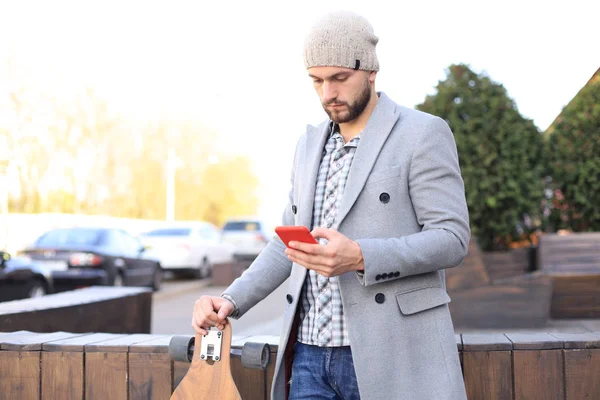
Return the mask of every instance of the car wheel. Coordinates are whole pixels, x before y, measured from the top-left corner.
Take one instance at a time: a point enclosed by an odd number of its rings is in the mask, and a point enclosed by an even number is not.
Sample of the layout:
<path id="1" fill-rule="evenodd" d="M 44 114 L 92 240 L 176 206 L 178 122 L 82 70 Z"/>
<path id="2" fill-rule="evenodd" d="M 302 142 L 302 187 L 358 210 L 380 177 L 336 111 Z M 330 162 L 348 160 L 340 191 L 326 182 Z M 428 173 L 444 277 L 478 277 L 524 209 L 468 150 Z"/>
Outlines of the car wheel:
<path id="1" fill-rule="evenodd" d="M 124 286 L 124 281 L 122 273 L 117 273 L 113 281 L 113 286 L 117 287 L 121 287 Z"/>
<path id="2" fill-rule="evenodd" d="M 29 290 L 28 297 L 31 298 L 36 298 L 41 297 L 47 294 L 47 291 L 45 285 L 40 281 L 34 281 L 31 286 Z"/>
<path id="3" fill-rule="evenodd" d="M 155 291 L 159 291 L 162 284 L 163 273 L 162 268 L 158 265 L 157 265 L 154 272 L 152 282 L 152 289 Z"/>
<path id="4" fill-rule="evenodd" d="M 210 263 L 208 259 L 204 258 L 202 262 L 198 268 L 195 273 L 196 274 L 196 278 L 201 279 L 208 278 L 211 274 L 212 268 Z"/>

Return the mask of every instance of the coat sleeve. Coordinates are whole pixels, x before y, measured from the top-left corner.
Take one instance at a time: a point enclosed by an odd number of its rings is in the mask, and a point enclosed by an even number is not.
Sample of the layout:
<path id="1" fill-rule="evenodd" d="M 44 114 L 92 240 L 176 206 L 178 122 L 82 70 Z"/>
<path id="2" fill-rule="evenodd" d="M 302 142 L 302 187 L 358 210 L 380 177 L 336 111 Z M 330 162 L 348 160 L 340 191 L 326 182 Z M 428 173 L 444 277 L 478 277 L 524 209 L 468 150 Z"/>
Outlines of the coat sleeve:
<path id="1" fill-rule="evenodd" d="M 231 318 L 236 319 L 241 317 L 250 309 L 276 289 L 290 276 L 292 263 L 285 254 L 285 245 L 276 234 L 252 263 L 249 268 L 226 289 L 222 295 L 232 301 L 236 308 Z M 294 215 L 292 211 L 295 171 L 297 167 L 298 154 L 301 147 L 302 138 L 296 147 L 291 175 L 291 186 L 288 201 L 282 216 L 282 225 L 294 225 Z"/>
<path id="2" fill-rule="evenodd" d="M 380 274 L 392 274 L 397 279 L 456 266 L 463 260 L 467 253 L 470 236 L 469 220 L 463 181 L 461 176 L 456 145 L 452 132 L 444 120 L 437 117 L 431 119 L 429 125 L 416 144 L 410 164 L 408 179 L 410 197 L 421 231 L 407 236 L 381 239 L 357 239 L 363 254 L 365 270 L 357 275 L 360 282 L 366 286 L 382 282 L 375 277 Z"/>

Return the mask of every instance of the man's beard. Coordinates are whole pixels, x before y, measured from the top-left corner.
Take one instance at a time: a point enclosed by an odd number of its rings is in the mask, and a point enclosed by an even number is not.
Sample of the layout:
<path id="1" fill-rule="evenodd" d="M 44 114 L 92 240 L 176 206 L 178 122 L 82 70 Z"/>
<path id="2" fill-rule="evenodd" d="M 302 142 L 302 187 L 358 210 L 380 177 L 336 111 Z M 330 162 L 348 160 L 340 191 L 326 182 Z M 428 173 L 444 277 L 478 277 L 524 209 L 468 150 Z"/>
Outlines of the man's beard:
<path id="1" fill-rule="evenodd" d="M 331 120 L 336 123 L 346 123 L 354 120 L 360 116 L 370 101 L 371 95 L 371 86 L 367 78 L 363 89 L 355 101 L 351 104 L 334 100 L 327 103 L 323 104 L 323 108 Z M 340 110 L 326 108 L 331 105 L 343 105 L 347 108 Z"/>

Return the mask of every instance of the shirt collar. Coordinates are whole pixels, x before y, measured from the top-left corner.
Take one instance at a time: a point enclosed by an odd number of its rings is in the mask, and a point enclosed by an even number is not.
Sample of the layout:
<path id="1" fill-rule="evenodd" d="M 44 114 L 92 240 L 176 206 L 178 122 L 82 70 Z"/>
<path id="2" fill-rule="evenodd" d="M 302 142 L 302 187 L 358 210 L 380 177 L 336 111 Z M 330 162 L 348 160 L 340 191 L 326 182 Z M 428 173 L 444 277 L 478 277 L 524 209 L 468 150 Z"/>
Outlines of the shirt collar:
<path id="1" fill-rule="evenodd" d="M 339 124 L 335 123 L 335 122 L 330 120 L 329 123 L 329 138 L 338 135 L 343 141 L 343 137 L 341 135 L 339 128 Z M 344 146 L 348 146 L 355 147 L 357 146 L 361 136 L 362 132 L 360 134 L 356 136 L 350 141 L 344 144 Z"/>

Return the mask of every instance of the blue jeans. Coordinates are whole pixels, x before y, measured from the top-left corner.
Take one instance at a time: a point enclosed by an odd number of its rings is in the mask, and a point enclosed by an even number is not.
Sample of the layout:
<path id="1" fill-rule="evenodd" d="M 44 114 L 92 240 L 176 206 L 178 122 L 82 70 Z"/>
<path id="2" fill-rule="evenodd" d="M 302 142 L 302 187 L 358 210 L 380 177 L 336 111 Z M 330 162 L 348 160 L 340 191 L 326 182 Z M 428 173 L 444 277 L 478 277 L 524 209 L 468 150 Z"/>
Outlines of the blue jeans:
<path id="1" fill-rule="evenodd" d="M 360 399 L 350 346 L 340 347 L 319 347 L 296 342 L 294 346 L 294 353 L 289 400 L 356 400 Z"/>

